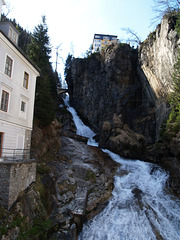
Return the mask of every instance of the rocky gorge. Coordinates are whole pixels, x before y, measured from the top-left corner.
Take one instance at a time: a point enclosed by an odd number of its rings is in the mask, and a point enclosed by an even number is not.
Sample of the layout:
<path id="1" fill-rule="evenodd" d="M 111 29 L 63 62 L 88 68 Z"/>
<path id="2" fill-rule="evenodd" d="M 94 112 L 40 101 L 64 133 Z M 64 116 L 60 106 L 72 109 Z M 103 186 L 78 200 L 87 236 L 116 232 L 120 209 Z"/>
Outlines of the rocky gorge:
<path id="1" fill-rule="evenodd" d="M 102 54 L 98 53 L 84 59 L 74 59 L 71 68 L 71 77 L 68 82 L 71 104 L 75 107 L 81 117 L 96 133 L 95 139 L 99 141 L 99 147 L 87 146 L 87 138 L 76 134 L 76 128 L 71 115 L 60 96 L 60 106 L 57 114 L 59 119 L 54 121 L 47 128 L 40 128 L 35 121 L 32 139 L 32 148 L 37 149 L 35 157 L 37 161 L 37 180 L 26 191 L 21 193 L 17 201 L 10 210 L 1 209 L 1 223 L 0 232 L 1 239 L 7 240 L 12 239 L 49 239 L 76 240 L 78 234 L 82 227 L 83 221 L 92 219 L 107 206 L 111 198 L 114 187 L 114 175 L 121 164 L 114 161 L 104 152 L 100 148 L 107 148 L 126 158 L 137 159 L 158 163 L 170 172 L 171 176 L 170 186 L 178 195 L 180 191 L 179 166 L 180 135 L 168 142 L 162 142 L 160 138 L 159 133 L 163 119 L 166 119 L 169 112 L 169 107 L 165 97 L 171 86 L 171 75 L 176 58 L 179 39 L 170 19 L 165 18 L 161 24 L 138 49 L 131 48 L 128 44 L 111 45 Z M 133 179 L 133 189 L 129 191 L 141 210 L 144 193 L 137 184 L 135 175 Z M 121 168 L 117 174 L 121 177 L 126 177 L 128 173 L 127 169 Z M 150 177 L 159 168 L 155 165 L 150 172 Z M 161 235 L 154 230 L 157 239 L 163 239 Z M 146 203 L 146 214 L 151 207 Z M 119 201 L 118 210 L 124 204 Z M 140 179 L 140 184 L 145 179 Z M 139 164 L 141 169 L 143 165 Z"/>
<path id="2" fill-rule="evenodd" d="M 149 34 L 148 38 L 136 50 L 127 44 L 120 43 L 111 45 L 100 53 L 94 53 L 90 56 L 84 59 L 74 59 L 71 64 L 71 76 L 67 79 L 70 96 L 70 101 L 80 115 L 96 132 L 100 147 L 106 148 L 119 154 L 124 157 L 159 163 L 172 173 L 173 178 L 172 183 L 176 192 L 180 193 L 179 163 L 180 145 L 179 132 L 173 139 L 162 142 L 160 135 L 164 120 L 166 121 L 170 112 L 170 107 L 167 100 L 168 95 L 172 89 L 172 78 L 174 66 L 177 58 L 179 46 L 179 38 L 175 28 L 175 17 L 169 16 L 165 16 L 154 32 Z"/>
<path id="3" fill-rule="evenodd" d="M 37 159 L 37 173 L 36 182 L 31 185 L 25 192 L 22 192 L 17 200 L 9 210 L 0 208 L 1 218 L 0 235 L 2 240 L 17 239 L 63 239 L 76 240 L 79 232 L 82 228 L 82 225 L 85 220 L 91 219 L 97 214 L 105 208 L 111 196 L 114 185 L 114 175 L 119 164 L 113 161 L 107 154 L 103 152 L 97 147 L 87 146 L 87 138 L 77 135 L 75 126 L 71 115 L 67 110 L 60 97 L 61 105 L 59 109 L 59 121 L 55 120 L 47 128 L 40 128 L 35 122 L 32 139 L 32 147 L 37 150 L 34 157 Z"/>

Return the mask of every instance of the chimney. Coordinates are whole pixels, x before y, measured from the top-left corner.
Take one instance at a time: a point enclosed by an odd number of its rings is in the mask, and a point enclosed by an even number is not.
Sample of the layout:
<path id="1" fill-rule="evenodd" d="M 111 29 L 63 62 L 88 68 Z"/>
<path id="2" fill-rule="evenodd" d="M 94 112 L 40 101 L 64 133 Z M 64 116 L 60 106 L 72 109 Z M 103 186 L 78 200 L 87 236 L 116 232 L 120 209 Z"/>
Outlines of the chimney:
<path id="1" fill-rule="evenodd" d="M 2 6 L 5 5 L 5 0 L 0 0 L 0 20 L 1 22 L 1 18 Z"/>

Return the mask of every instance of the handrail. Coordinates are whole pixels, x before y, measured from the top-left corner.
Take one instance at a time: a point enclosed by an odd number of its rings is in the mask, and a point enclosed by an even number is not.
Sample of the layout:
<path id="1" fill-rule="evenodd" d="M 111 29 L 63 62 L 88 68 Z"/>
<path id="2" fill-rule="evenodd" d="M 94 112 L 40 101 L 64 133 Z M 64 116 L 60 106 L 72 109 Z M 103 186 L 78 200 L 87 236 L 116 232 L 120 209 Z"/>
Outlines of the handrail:
<path id="1" fill-rule="evenodd" d="M 34 158 L 31 156 L 33 156 L 35 151 L 31 149 L 18 149 L 4 148 L 0 148 L 0 160 L 3 161 L 24 161 L 29 160 Z"/>

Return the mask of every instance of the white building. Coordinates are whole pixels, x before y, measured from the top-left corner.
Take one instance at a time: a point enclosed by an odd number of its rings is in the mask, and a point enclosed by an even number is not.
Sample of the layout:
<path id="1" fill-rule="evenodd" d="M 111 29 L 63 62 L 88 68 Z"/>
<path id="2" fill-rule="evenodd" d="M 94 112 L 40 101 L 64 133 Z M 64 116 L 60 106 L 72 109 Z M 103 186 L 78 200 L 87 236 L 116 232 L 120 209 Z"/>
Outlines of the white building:
<path id="1" fill-rule="evenodd" d="M 116 35 L 112 35 L 98 34 L 94 34 L 93 43 L 93 47 L 94 51 L 98 51 L 97 50 L 101 51 L 101 49 L 113 43 L 117 43 L 118 40 Z"/>
<path id="2" fill-rule="evenodd" d="M 31 138 L 31 134 L 33 122 L 34 103 L 35 95 L 36 78 L 39 76 L 39 70 L 25 55 L 18 47 L 18 33 L 15 27 L 10 23 L 0 22 L 0 157 L 2 158 L 9 155 L 13 154 L 12 149 L 26 149 L 30 149 Z M 0 8 L 5 1 L 4 0 L 0 0 Z M 1 14 L 1 8 L 0 9 Z"/>

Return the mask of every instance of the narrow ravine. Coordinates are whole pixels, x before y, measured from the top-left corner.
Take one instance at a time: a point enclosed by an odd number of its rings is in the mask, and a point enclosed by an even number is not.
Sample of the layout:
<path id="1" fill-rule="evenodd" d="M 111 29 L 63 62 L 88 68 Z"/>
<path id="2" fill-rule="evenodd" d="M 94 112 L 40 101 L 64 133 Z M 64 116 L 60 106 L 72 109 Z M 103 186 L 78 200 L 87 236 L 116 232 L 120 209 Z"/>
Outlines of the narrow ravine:
<path id="1" fill-rule="evenodd" d="M 167 187 L 168 174 L 157 165 L 137 160 L 124 160 L 118 155 L 106 150 L 102 150 L 109 154 L 112 159 L 121 164 L 116 174 L 114 181 L 115 186 L 113 191 L 113 195 L 107 207 L 93 219 L 85 224 L 82 231 L 79 236 L 79 240 L 149 240 L 156 240 L 154 239 L 163 240 L 180 240 L 180 203 L 179 199 L 169 193 L 168 186 Z M 98 144 L 91 138 L 95 135 L 89 128 L 82 123 L 77 115 L 76 111 L 68 105 L 66 100 L 66 104 L 73 117 L 73 119 L 77 128 L 77 133 L 80 135 L 86 136 L 90 138 L 89 144 Z"/>

